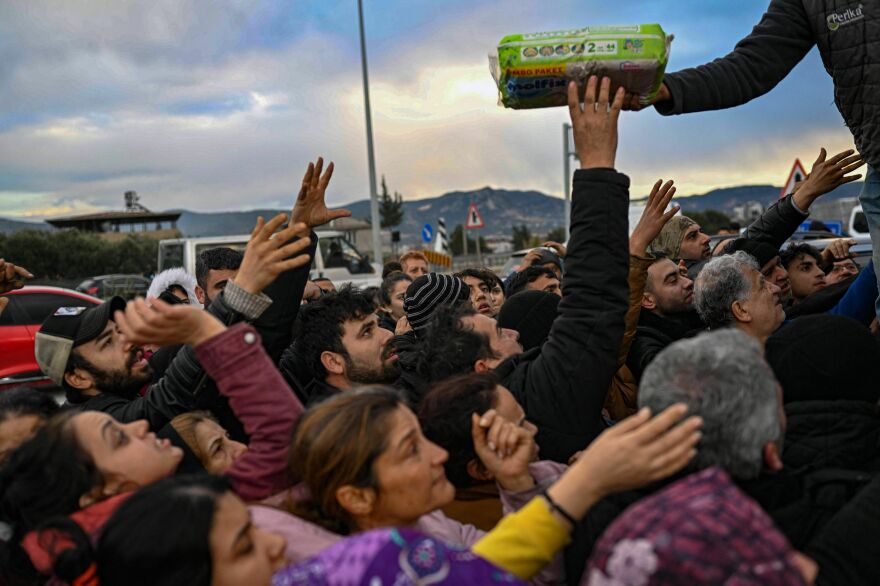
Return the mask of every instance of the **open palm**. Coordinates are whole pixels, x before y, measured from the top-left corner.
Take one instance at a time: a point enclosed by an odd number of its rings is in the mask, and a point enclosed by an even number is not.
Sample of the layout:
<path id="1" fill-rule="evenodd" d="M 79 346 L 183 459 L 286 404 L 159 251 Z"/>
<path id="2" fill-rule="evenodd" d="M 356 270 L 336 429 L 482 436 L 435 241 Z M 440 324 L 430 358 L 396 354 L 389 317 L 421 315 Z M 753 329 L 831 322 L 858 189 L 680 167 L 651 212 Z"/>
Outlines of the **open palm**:
<path id="1" fill-rule="evenodd" d="M 309 163 L 292 213 L 292 223 L 304 223 L 310 228 L 317 227 L 339 218 L 351 216 L 351 212 L 345 209 L 333 210 L 328 209 L 325 202 L 325 194 L 334 170 L 334 165 L 331 161 L 322 176 L 323 160 L 320 156 L 315 163 Z"/>

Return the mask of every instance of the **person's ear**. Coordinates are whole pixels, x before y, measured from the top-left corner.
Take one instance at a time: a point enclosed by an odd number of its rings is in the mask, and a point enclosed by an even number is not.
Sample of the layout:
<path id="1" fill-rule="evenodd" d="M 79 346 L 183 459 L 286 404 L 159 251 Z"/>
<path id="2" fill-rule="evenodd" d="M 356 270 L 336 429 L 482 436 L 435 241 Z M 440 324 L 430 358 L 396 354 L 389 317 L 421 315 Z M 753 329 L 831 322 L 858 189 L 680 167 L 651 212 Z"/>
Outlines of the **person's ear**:
<path id="1" fill-rule="evenodd" d="M 195 294 L 198 301 L 204 306 L 205 304 L 205 293 L 203 289 L 198 285 L 196 285 L 195 288 Z"/>
<path id="2" fill-rule="evenodd" d="M 71 372 L 64 373 L 64 381 L 70 386 L 80 391 L 91 389 L 94 385 L 94 379 L 91 373 L 83 369 L 76 368 Z"/>
<path id="3" fill-rule="evenodd" d="M 764 468 L 770 471 L 776 472 L 783 468 L 783 464 L 777 442 L 769 442 L 763 446 L 763 454 Z"/>
<path id="4" fill-rule="evenodd" d="M 748 309 L 747 301 L 736 300 L 731 306 L 731 311 L 736 321 L 743 323 L 750 323 L 753 319 Z"/>
<path id="5" fill-rule="evenodd" d="M 474 372 L 479 373 L 484 373 L 491 372 L 492 368 L 486 359 L 480 359 L 474 362 Z"/>
<path id="6" fill-rule="evenodd" d="M 467 463 L 466 468 L 469 476 L 475 480 L 482 482 L 487 482 L 493 480 L 494 476 L 488 471 L 479 459 L 472 459 Z"/>
<path id="7" fill-rule="evenodd" d="M 646 310 L 651 311 L 657 307 L 656 300 L 651 293 L 645 292 L 643 295 L 641 302 L 641 307 Z"/>
<path id="8" fill-rule="evenodd" d="M 374 490 L 370 488 L 362 488 L 349 485 L 344 485 L 336 490 L 336 498 L 341 507 L 354 517 L 365 517 L 371 514 L 374 510 L 376 498 L 376 494 Z"/>
<path id="9" fill-rule="evenodd" d="M 341 375 L 345 373 L 345 362 L 342 356 L 338 353 L 327 351 L 323 351 L 320 357 L 321 362 L 328 374 L 337 374 Z"/>

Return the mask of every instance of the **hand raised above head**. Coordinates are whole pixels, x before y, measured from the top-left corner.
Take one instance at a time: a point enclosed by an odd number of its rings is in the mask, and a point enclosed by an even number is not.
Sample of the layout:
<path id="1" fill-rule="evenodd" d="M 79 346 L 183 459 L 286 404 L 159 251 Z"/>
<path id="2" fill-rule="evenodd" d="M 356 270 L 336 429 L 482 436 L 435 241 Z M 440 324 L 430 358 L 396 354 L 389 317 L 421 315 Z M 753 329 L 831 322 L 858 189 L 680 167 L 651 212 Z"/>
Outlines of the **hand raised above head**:
<path id="1" fill-rule="evenodd" d="M 598 168 L 614 168 L 618 140 L 618 121 L 624 98 L 624 89 L 620 86 L 610 102 L 609 95 L 611 82 L 610 78 L 605 77 L 600 82 L 596 76 L 591 76 L 586 84 L 582 107 L 576 82 L 571 82 L 568 87 L 568 102 L 576 152 L 581 164 L 581 169 Z"/>
<path id="2" fill-rule="evenodd" d="M 315 228 L 336 219 L 351 216 L 351 211 L 344 209 L 329 211 L 325 202 L 326 191 L 334 170 L 334 165 L 331 161 L 322 176 L 323 160 L 320 156 L 315 163 L 309 163 L 300 188 L 292 213 L 292 223 L 303 223 L 310 228 Z"/>
<path id="3" fill-rule="evenodd" d="M 308 264 L 312 260 L 308 254 L 301 254 L 310 244 L 306 225 L 290 223 L 276 234 L 275 231 L 287 221 L 287 214 L 279 214 L 267 223 L 259 216 L 246 248 L 241 265 L 233 281 L 246 292 L 253 294 L 260 293 L 283 272 Z M 291 242 L 296 237 L 300 237 Z"/>
<path id="4" fill-rule="evenodd" d="M 662 178 L 654 184 L 645 208 L 638 223 L 630 236 L 630 254 L 641 255 L 645 254 L 649 245 L 660 233 L 665 225 L 679 210 L 679 206 L 673 206 L 669 211 L 665 211 L 676 191 L 673 180 L 669 180 L 664 184 Z"/>
<path id="5" fill-rule="evenodd" d="M 160 299 L 153 299 L 150 306 L 141 298 L 137 298 L 127 304 L 125 310 L 116 312 L 114 320 L 128 343 L 140 345 L 151 344 L 162 346 L 183 343 L 197 345 L 224 331 L 226 327 L 213 315 L 195 306 L 186 304 L 172 305 L 164 302 Z"/>

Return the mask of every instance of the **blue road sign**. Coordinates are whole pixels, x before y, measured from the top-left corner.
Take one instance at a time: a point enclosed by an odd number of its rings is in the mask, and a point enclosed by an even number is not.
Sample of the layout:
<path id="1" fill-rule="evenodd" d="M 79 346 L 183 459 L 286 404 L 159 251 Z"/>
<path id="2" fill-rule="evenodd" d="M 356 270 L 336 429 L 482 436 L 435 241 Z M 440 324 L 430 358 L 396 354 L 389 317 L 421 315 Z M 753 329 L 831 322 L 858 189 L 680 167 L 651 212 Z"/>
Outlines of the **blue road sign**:
<path id="1" fill-rule="evenodd" d="M 830 221 L 822 220 L 823 223 L 828 227 L 829 231 L 838 236 L 842 235 L 843 226 L 841 221 Z M 810 226 L 812 221 L 809 220 L 804 222 L 798 227 L 798 231 L 809 231 Z"/>
<path id="2" fill-rule="evenodd" d="M 425 224 L 421 232 L 422 238 L 425 243 L 431 243 L 433 236 L 433 230 L 431 224 Z"/>

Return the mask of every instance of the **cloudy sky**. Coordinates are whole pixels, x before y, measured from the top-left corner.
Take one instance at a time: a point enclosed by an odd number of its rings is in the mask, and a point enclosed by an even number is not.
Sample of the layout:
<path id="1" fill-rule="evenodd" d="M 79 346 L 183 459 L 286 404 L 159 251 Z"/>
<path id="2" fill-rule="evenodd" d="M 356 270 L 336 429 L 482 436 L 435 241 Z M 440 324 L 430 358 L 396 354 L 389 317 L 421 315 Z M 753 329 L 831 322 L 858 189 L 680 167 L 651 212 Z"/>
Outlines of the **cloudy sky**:
<path id="1" fill-rule="evenodd" d="M 337 205 L 369 195 L 356 0 L 267 1 L 261 0 L 152 0 L 148 2 L 82 0 L 3 0 L 0 11 L 0 217 L 35 218 L 121 207 L 123 191 L 137 189 L 148 208 L 211 211 L 288 206 L 308 161 L 321 154 L 337 163 L 329 200 Z M 390 187 L 413 199 L 486 186 L 538 190 L 562 196 L 561 124 L 568 118 L 564 108 L 512 112 L 499 107 L 485 57 L 506 34 L 615 23 L 658 22 L 675 37 L 668 71 L 695 65 L 725 54 L 760 18 L 768 0 L 441 0 L 364 0 L 378 173 L 386 175 Z M 832 86 L 815 50 L 770 94 L 734 110 L 667 118 L 651 110 L 623 115 L 618 168 L 632 176 L 635 196 L 658 178 L 675 178 L 683 195 L 747 183 L 782 184 L 794 158 L 812 161 L 820 146 L 842 151 L 853 143 L 833 103 Z"/>

